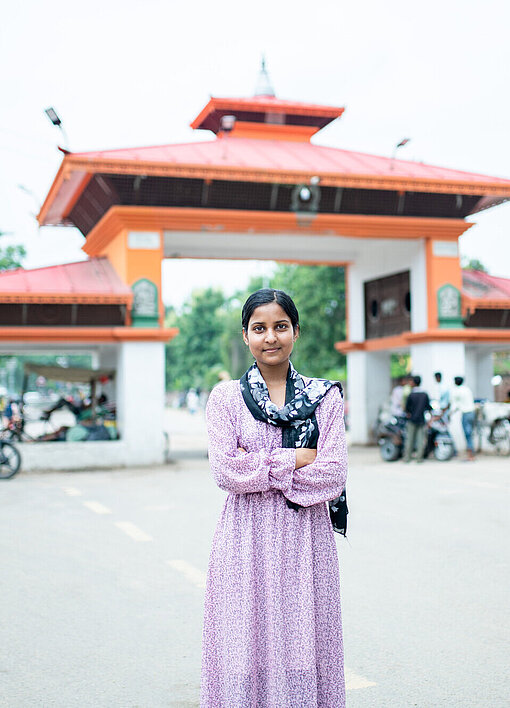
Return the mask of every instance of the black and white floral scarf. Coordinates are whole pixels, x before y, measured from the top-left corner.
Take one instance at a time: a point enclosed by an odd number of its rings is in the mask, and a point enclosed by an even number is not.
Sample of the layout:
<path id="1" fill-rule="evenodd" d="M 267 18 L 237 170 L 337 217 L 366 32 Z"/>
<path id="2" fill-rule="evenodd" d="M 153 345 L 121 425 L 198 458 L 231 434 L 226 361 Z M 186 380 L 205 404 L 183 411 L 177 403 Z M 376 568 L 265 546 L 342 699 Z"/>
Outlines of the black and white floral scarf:
<path id="1" fill-rule="evenodd" d="M 316 378 L 305 380 L 290 363 L 287 375 L 285 405 L 279 409 L 270 399 L 267 386 L 255 362 L 240 379 L 240 385 L 243 398 L 249 410 L 255 418 L 269 424 L 282 428 L 282 447 L 316 448 L 319 436 L 319 430 L 316 419 L 315 410 L 326 394 L 333 386 L 337 386 L 342 394 L 342 385 L 338 382 Z M 339 497 L 329 502 L 330 516 L 334 531 L 346 535 L 348 509 L 347 509 L 345 489 Z M 298 511 L 302 507 L 286 499 L 288 506 Z"/>

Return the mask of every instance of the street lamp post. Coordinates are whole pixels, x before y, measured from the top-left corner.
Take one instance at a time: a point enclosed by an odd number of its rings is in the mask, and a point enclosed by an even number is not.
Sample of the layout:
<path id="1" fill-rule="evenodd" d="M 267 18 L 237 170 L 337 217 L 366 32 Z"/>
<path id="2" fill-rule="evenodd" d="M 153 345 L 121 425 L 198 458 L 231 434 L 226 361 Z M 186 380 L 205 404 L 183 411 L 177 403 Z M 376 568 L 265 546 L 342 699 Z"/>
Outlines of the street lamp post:
<path id="1" fill-rule="evenodd" d="M 390 165 L 390 170 L 394 170 L 394 163 L 397 150 L 405 145 L 410 142 L 410 138 L 403 138 L 394 148 L 391 156 Z"/>
<path id="2" fill-rule="evenodd" d="M 68 151 L 69 147 L 69 142 L 67 134 L 62 124 L 62 121 L 53 107 L 48 107 L 50 108 L 45 109 L 45 113 L 54 126 L 58 127 L 62 134 L 64 138 L 65 143 L 65 147 Z"/>

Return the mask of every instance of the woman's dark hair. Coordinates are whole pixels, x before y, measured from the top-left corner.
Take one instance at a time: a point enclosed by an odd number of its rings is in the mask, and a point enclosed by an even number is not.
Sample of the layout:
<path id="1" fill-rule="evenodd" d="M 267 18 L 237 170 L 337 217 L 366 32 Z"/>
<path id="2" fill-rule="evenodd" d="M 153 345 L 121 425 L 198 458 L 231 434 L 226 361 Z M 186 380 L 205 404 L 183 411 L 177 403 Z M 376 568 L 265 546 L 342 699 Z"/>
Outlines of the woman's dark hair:
<path id="1" fill-rule="evenodd" d="M 242 327 L 247 332 L 250 319 L 255 309 L 260 306 L 273 302 L 277 302 L 289 317 L 294 331 L 299 325 L 299 315 L 296 307 L 291 297 L 283 291 L 270 288 L 263 288 L 251 294 L 246 301 L 243 307 L 242 314 Z"/>
<path id="2" fill-rule="evenodd" d="M 464 380 L 463 377 L 457 376 L 455 378 L 454 376 L 454 381 L 457 386 L 458 386 L 462 385 Z"/>

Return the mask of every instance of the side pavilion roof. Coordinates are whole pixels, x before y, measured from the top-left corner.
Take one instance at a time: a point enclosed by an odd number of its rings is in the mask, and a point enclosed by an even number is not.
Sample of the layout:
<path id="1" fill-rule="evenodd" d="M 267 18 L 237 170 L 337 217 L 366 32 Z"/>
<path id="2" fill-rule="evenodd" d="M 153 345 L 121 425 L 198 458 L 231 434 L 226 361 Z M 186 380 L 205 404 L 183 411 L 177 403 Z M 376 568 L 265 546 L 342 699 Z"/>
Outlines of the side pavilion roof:
<path id="1" fill-rule="evenodd" d="M 79 262 L 29 270 L 19 269 L 0 273 L 0 303 L 18 302 L 25 303 L 70 303 L 93 304 L 128 304 L 132 299 L 132 291 L 120 278 L 106 257 L 101 257 Z"/>
<path id="2" fill-rule="evenodd" d="M 484 309 L 497 309 L 501 308 L 510 309 L 510 279 L 493 276 L 481 271 L 462 270 L 462 290 L 463 298 L 466 304 L 473 309 L 477 308 Z"/>

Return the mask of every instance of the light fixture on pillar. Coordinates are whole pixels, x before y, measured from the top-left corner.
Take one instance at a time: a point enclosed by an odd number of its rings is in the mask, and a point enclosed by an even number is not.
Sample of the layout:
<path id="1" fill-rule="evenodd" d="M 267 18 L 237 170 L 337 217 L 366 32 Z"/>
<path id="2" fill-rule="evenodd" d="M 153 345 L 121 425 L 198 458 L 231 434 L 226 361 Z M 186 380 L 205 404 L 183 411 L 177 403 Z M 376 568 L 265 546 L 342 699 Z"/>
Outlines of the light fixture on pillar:
<path id="1" fill-rule="evenodd" d="M 236 115 L 223 115 L 220 120 L 220 126 L 221 132 L 226 133 L 230 133 L 234 129 L 236 121 Z"/>
<path id="2" fill-rule="evenodd" d="M 305 203 L 310 201 L 312 195 L 310 189 L 305 185 L 300 188 L 299 193 L 299 198 L 302 202 L 306 202 Z"/>
<path id="3" fill-rule="evenodd" d="M 316 177 L 311 177 L 309 184 L 303 183 L 296 185 L 293 189 L 291 195 L 291 210 L 298 212 L 304 212 L 315 213 L 318 211 L 321 194 L 321 191 L 319 186 L 320 178 Z"/>

